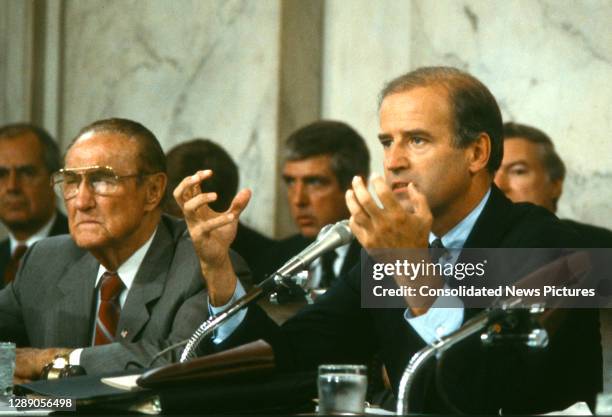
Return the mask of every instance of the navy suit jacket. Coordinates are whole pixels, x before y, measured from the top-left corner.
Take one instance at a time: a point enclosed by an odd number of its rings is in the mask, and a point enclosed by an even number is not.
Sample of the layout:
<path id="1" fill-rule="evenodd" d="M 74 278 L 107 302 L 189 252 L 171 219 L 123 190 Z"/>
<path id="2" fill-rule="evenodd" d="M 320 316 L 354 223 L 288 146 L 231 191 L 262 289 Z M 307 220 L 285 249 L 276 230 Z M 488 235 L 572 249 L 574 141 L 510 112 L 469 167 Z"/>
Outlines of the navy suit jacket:
<path id="1" fill-rule="evenodd" d="M 447 396 L 456 407 L 467 413 L 497 413 L 501 407 L 505 412 L 532 413 L 562 409 L 580 400 L 593 401 L 595 394 L 602 390 L 602 364 L 598 314 L 596 309 L 560 311 L 561 324 L 558 331 L 551 335 L 549 347 L 535 356 L 515 346 L 504 350 L 485 351 L 477 335 L 465 341 L 447 354 L 442 380 Z M 377 352 L 386 367 L 395 392 L 409 359 L 426 344 L 403 317 L 404 309 L 361 309 L 361 270 L 357 265 L 313 304 L 305 308 L 279 328 L 257 307 L 250 307 L 245 319 L 232 335 L 219 346 L 205 344 L 201 346 L 202 353 L 237 345 L 259 338 L 267 340 L 273 346 L 277 367 L 289 370 L 314 370 L 320 363 L 365 363 Z M 548 211 L 531 204 L 513 204 L 494 186 L 492 193 L 465 244 L 465 248 L 535 248 L 576 247 L 580 245 L 578 236 Z M 440 396 L 432 366 L 421 377 L 413 394 L 411 411 L 447 413 L 453 411 Z M 468 309 L 465 313 L 466 320 L 478 312 Z"/>

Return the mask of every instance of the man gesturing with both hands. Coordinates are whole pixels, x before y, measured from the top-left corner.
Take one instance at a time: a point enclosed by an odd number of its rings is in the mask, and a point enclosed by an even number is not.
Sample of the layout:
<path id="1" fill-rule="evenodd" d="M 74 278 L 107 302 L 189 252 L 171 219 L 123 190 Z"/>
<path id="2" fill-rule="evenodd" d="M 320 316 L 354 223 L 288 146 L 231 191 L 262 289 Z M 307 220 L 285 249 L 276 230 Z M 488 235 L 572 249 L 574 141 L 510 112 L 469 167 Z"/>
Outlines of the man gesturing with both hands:
<path id="1" fill-rule="evenodd" d="M 577 237 L 548 212 L 530 204 L 514 205 L 492 184 L 493 176 L 501 161 L 503 148 L 501 115 L 495 99 L 486 87 L 473 76 L 453 68 L 434 67 L 418 69 L 392 80 L 381 92 L 379 140 L 384 149 L 385 180 L 375 177 L 371 183 L 382 207 L 377 205 L 361 179 L 356 178 L 345 197 L 351 214 L 350 228 L 366 251 L 384 248 L 425 248 L 429 245 L 441 245 L 447 248 L 577 247 Z M 414 353 L 459 327 L 476 312 L 465 308 L 459 298 L 453 308 L 438 308 L 437 299 L 406 299 L 406 309 L 361 309 L 361 271 L 359 265 L 329 288 L 327 293 L 279 328 L 256 306 L 251 306 L 218 329 L 212 342 L 201 346 L 203 354 L 263 337 L 273 346 L 277 366 L 282 369 L 315 370 L 320 363 L 364 363 L 377 352 L 386 366 L 393 388 L 397 389 L 402 372 Z M 433 372 L 424 377 L 413 396 L 412 411 L 443 412 L 459 409 L 465 412 L 538 412 L 559 409 L 580 400 L 590 401 L 601 388 L 601 355 L 596 311 L 568 311 L 557 333 L 551 333 L 548 349 L 535 361 L 518 348 L 499 353 L 484 352 L 478 338 L 469 339 L 451 353 L 438 384 L 444 387 L 452 407 L 440 397 Z M 235 231 L 237 217 L 248 202 L 250 191 L 241 192 L 226 213 L 215 213 L 206 206 L 215 196 L 198 193 L 197 184 L 211 173 L 199 173 L 184 180 L 173 193 L 184 212 L 206 281 L 213 313 L 221 311 L 244 292 L 228 262 L 227 249 Z M 442 286 L 446 284 L 438 277 L 428 277 L 428 285 Z M 582 340 L 579 345 L 570 350 L 570 340 Z"/>

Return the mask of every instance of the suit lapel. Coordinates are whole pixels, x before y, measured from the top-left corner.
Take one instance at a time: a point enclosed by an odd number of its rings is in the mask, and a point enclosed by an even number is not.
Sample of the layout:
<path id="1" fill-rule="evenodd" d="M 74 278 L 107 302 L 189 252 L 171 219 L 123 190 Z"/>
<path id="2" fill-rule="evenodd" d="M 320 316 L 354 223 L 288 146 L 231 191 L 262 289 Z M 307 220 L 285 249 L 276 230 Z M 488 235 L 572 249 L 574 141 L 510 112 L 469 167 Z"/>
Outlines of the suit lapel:
<path id="1" fill-rule="evenodd" d="M 10 242 L 8 238 L 0 243 L 0 288 L 4 287 L 4 276 L 5 270 L 10 260 L 11 255 L 10 252 Z"/>
<path id="2" fill-rule="evenodd" d="M 174 255 L 174 247 L 171 235 L 164 222 L 160 222 L 151 246 L 147 252 L 137 273 L 122 310 L 120 319 L 117 328 L 117 335 L 127 341 L 132 341 L 150 319 L 151 303 L 160 298 L 163 293 L 169 268 Z"/>
<path id="3" fill-rule="evenodd" d="M 511 212 L 512 204 L 495 185 L 492 185 L 491 194 L 481 214 L 475 224 L 473 229 L 467 239 L 464 247 L 469 248 L 497 248 L 508 230 L 513 224 L 508 218 Z"/>
<path id="4" fill-rule="evenodd" d="M 54 316 L 68 321 L 66 323 L 58 322 L 53 330 L 57 335 L 57 341 L 73 341 L 72 346 L 90 346 L 93 326 L 94 295 L 95 291 L 94 285 L 99 265 L 98 261 L 89 253 L 85 254 L 65 270 L 67 271 L 58 282 L 59 298 L 54 307 L 60 313 Z"/>

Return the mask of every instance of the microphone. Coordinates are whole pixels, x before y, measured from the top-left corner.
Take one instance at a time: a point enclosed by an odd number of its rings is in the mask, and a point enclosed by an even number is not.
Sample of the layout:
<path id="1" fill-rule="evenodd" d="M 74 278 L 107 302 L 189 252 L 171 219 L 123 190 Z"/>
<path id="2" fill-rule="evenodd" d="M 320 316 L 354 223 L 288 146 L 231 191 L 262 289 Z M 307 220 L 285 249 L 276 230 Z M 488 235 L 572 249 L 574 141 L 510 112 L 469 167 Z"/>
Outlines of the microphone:
<path id="1" fill-rule="evenodd" d="M 278 269 L 274 275 L 279 275 L 283 277 L 289 277 L 297 272 L 306 268 L 313 261 L 325 253 L 351 242 L 353 235 L 348 225 L 348 220 L 343 220 L 334 224 L 326 225 L 321 231 L 316 241 L 312 243 Z"/>
<path id="2" fill-rule="evenodd" d="M 180 362 L 185 362 L 195 357 L 195 350 L 203 338 L 208 336 L 231 317 L 257 299 L 272 291 L 280 285 L 285 285 L 284 280 L 290 280 L 291 275 L 307 266 L 315 259 L 324 253 L 350 242 L 353 236 L 348 225 L 348 219 L 323 228 L 318 239 L 284 264 L 280 269 L 255 286 L 246 294 L 216 316 L 212 316 L 198 327 L 187 343 L 180 357 Z"/>

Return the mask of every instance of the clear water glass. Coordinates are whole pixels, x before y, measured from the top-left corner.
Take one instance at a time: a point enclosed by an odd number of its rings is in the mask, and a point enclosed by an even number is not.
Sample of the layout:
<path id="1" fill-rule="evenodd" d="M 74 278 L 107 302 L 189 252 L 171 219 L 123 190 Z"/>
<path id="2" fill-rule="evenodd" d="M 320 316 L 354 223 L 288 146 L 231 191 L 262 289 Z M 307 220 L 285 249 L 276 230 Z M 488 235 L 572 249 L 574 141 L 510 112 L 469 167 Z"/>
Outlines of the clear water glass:
<path id="1" fill-rule="evenodd" d="M 364 365 L 319 365 L 318 377 L 319 414 L 364 414 L 365 400 L 367 388 L 367 367 Z"/>
<path id="2" fill-rule="evenodd" d="M 13 384 L 13 378 L 15 369 L 16 347 L 14 343 L 10 342 L 0 342 L 0 396 L 9 396 L 12 394 Z"/>

